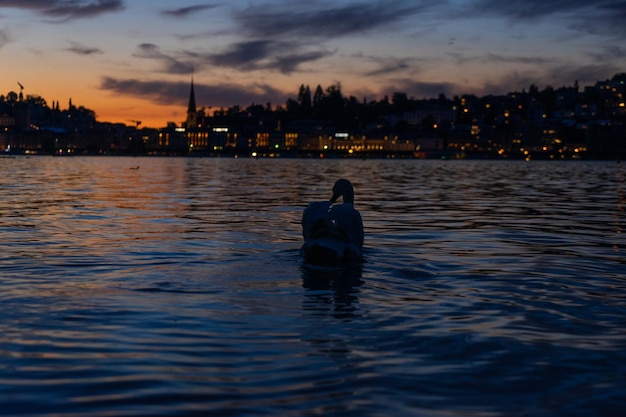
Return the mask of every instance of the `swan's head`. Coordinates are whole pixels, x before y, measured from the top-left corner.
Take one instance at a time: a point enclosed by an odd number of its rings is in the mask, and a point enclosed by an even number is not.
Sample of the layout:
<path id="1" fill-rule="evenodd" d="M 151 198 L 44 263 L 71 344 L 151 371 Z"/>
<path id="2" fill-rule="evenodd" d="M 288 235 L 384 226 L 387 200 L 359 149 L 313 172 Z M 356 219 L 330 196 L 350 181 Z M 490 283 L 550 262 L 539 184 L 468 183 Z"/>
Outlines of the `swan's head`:
<path id="1" fill-rule="evenodd" d="M 339 179 L 334 185 L 333 190 L 333 194 L 331 200 L 330 199 L 331 204 L 336 202 L 339 197 L 342 196 L 344 204 L 354 204 L 354 192 L 353 187 L 349 180 L 345 179 Z"/>

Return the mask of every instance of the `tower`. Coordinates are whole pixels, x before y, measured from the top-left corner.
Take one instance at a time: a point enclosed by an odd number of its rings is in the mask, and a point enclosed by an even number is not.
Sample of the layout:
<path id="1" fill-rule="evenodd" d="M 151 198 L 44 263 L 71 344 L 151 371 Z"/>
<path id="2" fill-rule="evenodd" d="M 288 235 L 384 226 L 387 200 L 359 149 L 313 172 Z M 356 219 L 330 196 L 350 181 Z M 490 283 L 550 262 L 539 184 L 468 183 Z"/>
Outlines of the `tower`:
<path id="1" fill-rule="evenodd" d="M 186 124 L 186 128 L 193 128 L 197 127 L 197 112 L 195 98 L 195 93 L 194 88 L 193 77 L 192 75 L 190 90 L 188 107 L 187 112 Z"/>

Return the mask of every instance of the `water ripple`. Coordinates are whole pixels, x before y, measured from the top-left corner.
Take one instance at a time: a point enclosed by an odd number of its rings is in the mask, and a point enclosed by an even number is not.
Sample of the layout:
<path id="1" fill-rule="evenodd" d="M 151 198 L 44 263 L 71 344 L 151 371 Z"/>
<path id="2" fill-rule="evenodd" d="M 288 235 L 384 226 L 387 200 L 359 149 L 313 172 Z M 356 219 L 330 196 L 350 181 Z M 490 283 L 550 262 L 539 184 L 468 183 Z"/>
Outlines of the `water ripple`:
<path id="1" fill-rule="evenodd" d="M 619 416 L 626 405 L 625 311 L 626 306 L 625 169 L 621 164 L 597 162 L 282 160 L 143 158 L 41 158 L 5 159 L 0 166 L 1 285 L 0 360 L 0 409 L 3 415 L 72 416 L 240 415 L 329 416 L 553 416 Z M 339 177 L 351 178 L 366 230 L 365 263 L 328 268 L 303 264 L 299 256 L 301 212 L 309 201 L 329 199 L 331 184 Z"/>

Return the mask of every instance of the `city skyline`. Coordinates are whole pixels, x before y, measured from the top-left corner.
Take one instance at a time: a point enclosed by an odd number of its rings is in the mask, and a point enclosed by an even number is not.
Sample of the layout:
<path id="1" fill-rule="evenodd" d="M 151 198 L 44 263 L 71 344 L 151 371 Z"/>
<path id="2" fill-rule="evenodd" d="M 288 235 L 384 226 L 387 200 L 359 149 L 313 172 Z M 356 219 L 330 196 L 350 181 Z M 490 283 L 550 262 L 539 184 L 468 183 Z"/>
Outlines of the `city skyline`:
<path id="1" fill-rule="evenodd" d="M 305 4 L 291 4 L 285 1 L 181 2 L 174 5 L 164 1 L 147 2 L 114 0 L 84 1 L 0 0 L 0 52 L 4 65 L 0 80 L 1 94 L 24 87 L 24 95 L 36 94 L 50 101 L 73 102 L 95 110 L 99 120 L 124 123 L 142 119 L 143 126 L 160 127 L 171 121 L 179 123 L 185 119 L 190 79 L 193 74 L 198 107 L 226 107 L 253 103 L 283 105 L 288 97 L 295 97 L 299 84 L 328 86 L 339 82 L 345 95 L 376 100 L 400 90 L 415 98 L 471 94 L 501 94 L 534 85 L 560 87 L 578 82 L 582 87 L 626 70 L 626 49 L 622 45 L 626 30 L 621 23 L 626 15 L 626 1 L 585 2 L 567 1 L 550 4 L 532 0 L 519 5 L 485 0 L 437 2 L 425 1 L 310 1 Z"/>

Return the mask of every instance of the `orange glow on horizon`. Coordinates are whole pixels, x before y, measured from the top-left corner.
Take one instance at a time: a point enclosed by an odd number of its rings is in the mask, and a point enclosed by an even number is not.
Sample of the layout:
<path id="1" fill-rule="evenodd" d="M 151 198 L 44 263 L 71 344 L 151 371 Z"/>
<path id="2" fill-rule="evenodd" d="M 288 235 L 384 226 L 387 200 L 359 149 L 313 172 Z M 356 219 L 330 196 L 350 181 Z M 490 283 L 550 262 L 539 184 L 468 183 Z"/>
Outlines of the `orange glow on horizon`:
<path id="1" fill-rule="evenodd" d="M 115 99 L 108 99 L 104 97 L 90 106 L 86 105 L 85 106 L 95 111 L 99 122 L 105 122 L 129 124 L 134 124 L 133 120 L 141 121 L 140 127 L 161 128 L 166 126 L 168 122 L 173 122 L 178 125 L 185 120 L 186 107 L 178 105 L 160 105 L 151 103 L 147 101 L 133 98 Z M 124 107 L 119 106 L 120 102 L 124 103 Z"/>

